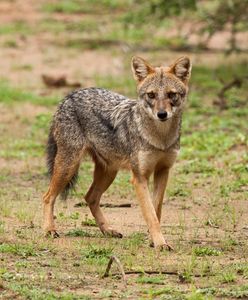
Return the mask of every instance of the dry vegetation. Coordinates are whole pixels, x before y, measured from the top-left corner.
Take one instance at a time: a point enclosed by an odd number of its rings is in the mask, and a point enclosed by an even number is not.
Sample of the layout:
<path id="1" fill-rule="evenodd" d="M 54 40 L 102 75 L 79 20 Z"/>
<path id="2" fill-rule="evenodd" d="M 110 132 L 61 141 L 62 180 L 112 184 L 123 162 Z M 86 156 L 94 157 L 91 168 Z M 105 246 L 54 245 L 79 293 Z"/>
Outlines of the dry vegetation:
<path id="1" fill-rule="evenodd" d="M 215 299 L 248 298 L 248 177 L 247 81 L 240 88 L 234 87 L 225 93 L 228 108 L 222 111 L 213 104 L 224 82 L 229 82 L 235 76 L 243 77 L 247 75 L 247 54 L 243 53 L 226 56 L 220 52 L 183 52 L 192 58 L 194 66 L 188 106 L 184 116 L 181 153 L 173 170 L 163 209 L 162 230 L 176 251 L 156 253 L 149 245 L 147 230 L 135 199 L 128 172 L 122 172 L 104 196 L 102 203 L 116 205 L 130 203 L 132 207 L 113 207 L 105 205 L 104 209 L 112 224 L 124 234 L 124 238 L 120 240 L 102 237 L 94 222 L 87 207 L 74 205 L 81 202 L 91 181 L 92 165 L 88 160 L 82 165 L 78 187 L 66 203 L 57 200 L 56 220 L 62 238 L 54 240 L 45 238 L 41 228 L 41 196 L 48 186 L 45 164 L 45 146 L 50 121 L 57 104 L 70 88 L 66 87 L 57 89 L 46 87 L 42 81 L 42 74 L 53 76 L 65 75 L 69 82 L 80 82 L 83 87 L 101 86 L 135 97 L 135 87 L 130 70 L 129 61 L 133 54 L 139 54 L 154 62 L 167 64 L 182 54 L 163 47 L 160 51 L 161 38 L 154 36 L 155 49 L 146 48 L 152 42 L 148 30 L 133 28 L 123 29 L 121 18 L 129 9 L 124 1 L 95 1 L 81 0 L 67 1 L 1 0 L 0 5 L 1 26 L 0 31 L 1 63 L 0 97 L 0 299 L 193 299 Z M 119 269 L 113 264 L 110 277 L 102 278 L 111 254 L 119 258 L 126 273 L 127 287 L 123 283 Z M 172 20 L 160 30 L 171 31 L 175 25 Z"/>

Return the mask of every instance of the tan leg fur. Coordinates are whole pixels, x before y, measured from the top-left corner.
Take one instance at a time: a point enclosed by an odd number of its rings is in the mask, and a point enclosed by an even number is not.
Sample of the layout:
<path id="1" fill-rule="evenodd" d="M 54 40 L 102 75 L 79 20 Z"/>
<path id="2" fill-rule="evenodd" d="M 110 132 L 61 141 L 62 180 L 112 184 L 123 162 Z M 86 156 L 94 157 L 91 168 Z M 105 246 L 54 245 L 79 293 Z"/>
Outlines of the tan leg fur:
<path id="1" fill-rule="evenodd" d="M 136 193 L 139 203 L 141 207 L 142 213 L 146 222 L 148 226 L 149 231 L 151 235 L 152 241 L 155 247 L 158 248 L 164 248 L 171 249 L 171 248 L 166 242 L 161 231 L 160 226 L 159 220 L 156 213 L 150 194 L 148 186 L 148 180 L 149 179 L 144 176 L 134 175 L 134 185 Z"/>
<path id="2" fill-rule="evenodd" d="M 78 167 L 79 163 L 78 159 L 69 165 L 65 163 L 65 158 L 57 154 L 55 161 L 54 169 L 52 177 L 50 183 L 48 191 L 44 194 L 43 199 L 43 213 L 44 229 L 46 234 L 55 237 L 59 236 L 56 230 L 54 220 L 54 206 L 56 198 L 61 191 L 62 191 L 74 174 Z"/>
<path id="3" fill-rule="evenodd" d="M 156 170 L 154 173 L 154 183 L 153 202 L 154 206 L 159 222 L 161 221 L 161 215 L 163 200 L 166 187 L 168 181 L 169 173 L 169 168 L 161 168 L 163 169 Z"/>
<path id="4" fill-rule="evenodd" d="M 89 205 L 92 214 L 95 218 L 97 224 L 104 235 L 107 235 L 120 238 L 122 237 L 122 234 L 112 229 L 109 225 L 106 219 L 103 214 L 99 204 L 102 195 L 107 189 L 111 184 L 116 177 L 117 171 L 105 168 L 103 166 L 96 162 L 94 174 L 94 179 L 92 184 L 90 188 L 85 197 L 85 199 Z"/>

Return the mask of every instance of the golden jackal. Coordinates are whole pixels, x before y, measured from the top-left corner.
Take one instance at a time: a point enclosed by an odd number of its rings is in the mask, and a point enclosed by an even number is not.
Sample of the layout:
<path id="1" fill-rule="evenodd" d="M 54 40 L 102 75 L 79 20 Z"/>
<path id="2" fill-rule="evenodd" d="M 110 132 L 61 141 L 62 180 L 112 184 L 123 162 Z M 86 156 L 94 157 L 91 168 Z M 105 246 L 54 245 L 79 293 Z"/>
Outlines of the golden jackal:
<path id="1" fill-rule="evenodd" d="M 99 204 L 102 195 L 111 184 L 120 168 L 128 168 L 132 171 L 135 190 L 154 245 L 160 248 L 171 248 L 162 235 L 160 224 L 162 203 L 170 169 L 175 161 L 180 145 L 180 131 L 183 107 L 186 100 L 191 69 L 191 63 L 188 57 L 182 57 L 177 60 L 169 67 L 154 67 L 138 56 L 132 58 L 132 70 L 137 83 L 138 100 L 134 101 L 120 94 L 100 88 L 92 88 L 80 89 L 68 95 L 60 104 L 54 116 L 49 136 L 47 151 L 47 157 L 48 167 L 51 179 L 48 191 L 43 197 L 44 211 L 44 227 L 47 234 L 58 236 L 54 222 L 54 206 L 56 197 L 61 193 L 66 198 L 69 189 L 75 184 L 81 160 L 86 153 L 90 154 L 95 164 L 93 183 L 86 194 L 85 198 L 96 221 L 102 233 L 116 237 L 122 237 L 122 234 L 112 229 L 104 216 Z M 154 179 L 154 189 L 152 197 L 148 188 L 148 180 L 153 173 Z"/>

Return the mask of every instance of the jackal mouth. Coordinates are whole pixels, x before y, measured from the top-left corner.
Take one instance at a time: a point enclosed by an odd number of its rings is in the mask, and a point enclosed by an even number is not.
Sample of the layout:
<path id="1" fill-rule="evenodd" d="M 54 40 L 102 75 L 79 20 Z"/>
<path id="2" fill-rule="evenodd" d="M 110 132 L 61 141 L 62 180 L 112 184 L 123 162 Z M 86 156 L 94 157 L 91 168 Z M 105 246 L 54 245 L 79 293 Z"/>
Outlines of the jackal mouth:
<path id="1" fill-rule="evenodd" d="M 165 118 L 167 119 L 157 119 L 161 122 L 165 122 L 170 118 Z"/>

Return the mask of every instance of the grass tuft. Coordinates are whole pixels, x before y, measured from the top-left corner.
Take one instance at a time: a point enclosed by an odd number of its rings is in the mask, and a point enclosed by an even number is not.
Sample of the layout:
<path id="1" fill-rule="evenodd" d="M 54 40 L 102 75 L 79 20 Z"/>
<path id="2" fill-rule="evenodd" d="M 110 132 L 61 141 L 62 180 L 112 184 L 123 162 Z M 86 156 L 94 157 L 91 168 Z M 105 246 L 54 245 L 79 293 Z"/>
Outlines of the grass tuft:
<path id="1" fill-rule="evenodd" d="M 197 247 L 193 249 L 193 253 L 197 256 L 218 256 L 222 254 L 223 253 L 219 250 L 213 248 L 207 247 Z"/>
<path id="2" fill-rule="evenodd" d="M 23 257 L 34 256 L 38 255 L 37 254 L 32 244 L 13 244 L 3 243 L 1 244 L 0 245 L 0 253 L 5 253 L 17 255 Z"/>

